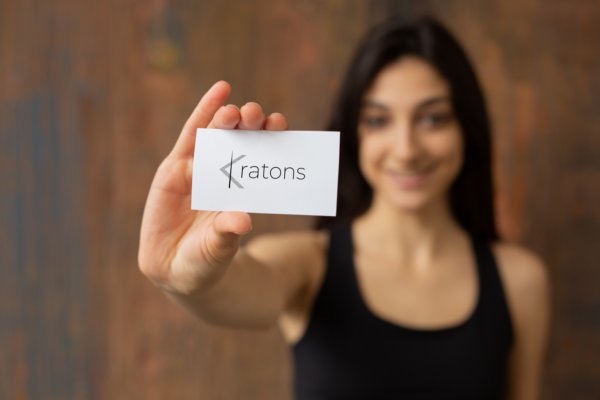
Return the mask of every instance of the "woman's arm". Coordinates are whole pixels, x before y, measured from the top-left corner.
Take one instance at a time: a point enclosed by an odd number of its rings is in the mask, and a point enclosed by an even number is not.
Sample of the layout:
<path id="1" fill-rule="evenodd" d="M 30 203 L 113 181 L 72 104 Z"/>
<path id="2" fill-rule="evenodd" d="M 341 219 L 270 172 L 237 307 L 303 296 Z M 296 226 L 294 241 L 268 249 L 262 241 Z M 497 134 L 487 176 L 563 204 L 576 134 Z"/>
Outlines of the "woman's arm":
<path id="1" fill-rule="evenodd" d="M 240 212 L 204 212 L 191 209 L 191 186 L 196 128 L 285 130 L 288 123 L 281 114 L 266 115 L 257 103 L 248 103 L 240 108 L 225 104 L 232 88 L 225 82 L 218 82 L 204 95 L 186 123 L 174 147 L 158 168 L 148 194 L 141 227 L 138 259 L 140 270 L 155 284 L 162 289 L 173 299 L 199 316 L 215 323 L 239 326 L 264 326 L 274 323 L 290 301 L 305 284 L 302 251 L 309 252 L 307 239 L 296 244 L 287 237 L 274 238 L 253 255 L 239 248 L 240 237 L 251 230 L 252 222 L 249 214 Z M 276 255 L 283 251 L 288 254 L 287 263 L 279 262 Z"/>
<path id="2" fill-rule="evenodd" d="M 514 329 L 515 343 L 510 359 L 509 384 L 509 400 L 538 400 L 541 396 L 541 382 L 544 362 L 549 333 L 550 311 L 550 286 L 547 268 L 537 256 L 526 250 L 515 245 L 501 244 L 495 248 L 499 262 L 500 270 L 506 291 Z"/>
<path id="3" fill-rule="evenodd" d="M 260 236 L 240 249 L 222 277 L 212 286 L 198 295 L 168 293 L 171 298 L 207 322 L 223 326 L 250 328 L 259 328 L 271 326 L 279 320 L 286 311 L 289 316 L 304 312 L 307 298 L 312 292 L 311 282 L 315 281 L 315 273 L 322 264 L 325 236 L 323 232 L 305 231 L 273 234 Z"/>

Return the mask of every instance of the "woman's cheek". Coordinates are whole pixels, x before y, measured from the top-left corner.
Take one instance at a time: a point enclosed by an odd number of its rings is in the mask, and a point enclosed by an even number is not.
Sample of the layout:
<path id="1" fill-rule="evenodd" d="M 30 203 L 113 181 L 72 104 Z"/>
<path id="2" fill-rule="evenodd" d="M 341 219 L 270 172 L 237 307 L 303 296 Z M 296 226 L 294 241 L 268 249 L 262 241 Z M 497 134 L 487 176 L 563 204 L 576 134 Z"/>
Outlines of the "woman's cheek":
<path id="1" fill-rule="evenodd" d="M 450 182 L 447 182 L 447 186 L 451 186 L 457 178 L 462 168 L 464 160 L 463 150 L 463 146 L 461 140 L 460 133 L 457 133 L 453 139 L 447 144 L 446 148 L 443 152 L 445 153 L 445 159 L 447 179 Z"/>
<path id="2" fill-rule="evenodd" d="M 379 158 L 381 158 L 381 154 L 377 149 L 379 146 L 375 137 L 362 137 L 360 144 L 359 151 L 359 166 L 363 176 L 372 187 L 373 185 L 373 175 Z"/>

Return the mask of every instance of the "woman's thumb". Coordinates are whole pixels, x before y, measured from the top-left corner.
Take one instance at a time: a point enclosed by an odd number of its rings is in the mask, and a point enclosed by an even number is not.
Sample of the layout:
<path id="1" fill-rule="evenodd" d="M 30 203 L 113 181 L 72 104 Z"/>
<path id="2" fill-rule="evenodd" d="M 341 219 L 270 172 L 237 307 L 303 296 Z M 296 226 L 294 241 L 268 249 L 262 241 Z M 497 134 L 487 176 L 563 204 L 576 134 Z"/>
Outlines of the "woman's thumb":
<path id="1" fill-rule="evenodd" d="M 240 212 L 221 212 L 214 218 L 212 226 L 214 234 L 211 241 L 209 250 L 212 261 L 220 264 L 226 262 L 234 256 L 239 246 L 239 241 L 241 236 L 251 231 L 252 227 L 252 222 L 249 214 Z"/>

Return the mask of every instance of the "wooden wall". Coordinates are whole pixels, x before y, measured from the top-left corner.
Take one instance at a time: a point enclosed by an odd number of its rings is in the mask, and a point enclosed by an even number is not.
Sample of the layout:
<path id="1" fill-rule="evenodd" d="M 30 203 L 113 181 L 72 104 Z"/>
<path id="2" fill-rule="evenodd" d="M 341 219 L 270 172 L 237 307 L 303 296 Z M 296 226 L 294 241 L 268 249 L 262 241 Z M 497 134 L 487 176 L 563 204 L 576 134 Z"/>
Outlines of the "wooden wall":
<path id="1" fill-rule="evenodd" d="M 217 79 L 228 79 L 234 87 L 233 102 L 260 101 L 268 111 L 284 111 L 295 129 L 322 129 L 334 93 L 354 45 L 369 26 L 392 14 L 414 15 L 433 11 L 453 29 L 471 54 L 487 92 L 495 126 L 499 219 L 504 235 L 538 250 L 549 264 L 554 288 L 554 314 L 552 338 L 545 380 L 545 399 L 592 399 L 600 393 L 600 293 L 596 286 L 600 278 L 600 17 L 600 4 L 592 0 L 388 1 L 293 1 L 289 0 L 167 1 L 0 0 L 0 299 L 0 399 L 288 399 L 291 367 L 287 350 L 277 332 L 233 331 L 211 327 L 193 320 L 148 283 L 137 270 L 136 255 L 142 206 L 155 168 L 169 150 L 199 96 Z M 310 218 L 257 216 L 255 233 L 310 226 Z"/>

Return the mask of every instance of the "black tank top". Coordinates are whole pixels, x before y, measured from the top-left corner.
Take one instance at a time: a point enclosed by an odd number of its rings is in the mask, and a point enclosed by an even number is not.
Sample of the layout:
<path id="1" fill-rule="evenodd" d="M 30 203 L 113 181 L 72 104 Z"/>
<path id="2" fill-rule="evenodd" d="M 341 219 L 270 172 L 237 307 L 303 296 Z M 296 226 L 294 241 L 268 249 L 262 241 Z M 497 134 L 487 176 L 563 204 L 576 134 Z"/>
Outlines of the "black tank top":
<path id="1" fill-rule="evenodd" d="M 488 400 L 505 398 L 508 356 L 513 340 L 511 320 L 495 260 L 487 245 L 479 240 L 472 240 L 478 271 L 478 297 L 475 309 L 468 319 L 456 326 L 433 330 L 423 330 L 405 327 L 383 320 L 368 309 L 361 297 L 354 265 L 351 228 L 347 227 L 331 233 L 324 280 L 315 300 L 306 332 L 293 349 L 295 361 L 295 394 L 297 400 L 346 399 L 420 399 L 469 399 Z"/>

